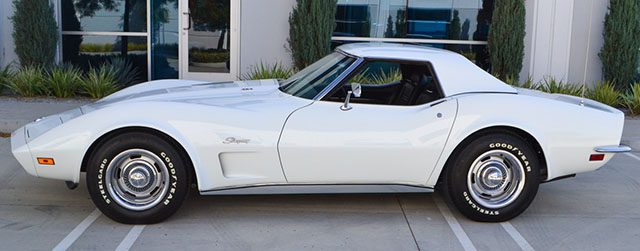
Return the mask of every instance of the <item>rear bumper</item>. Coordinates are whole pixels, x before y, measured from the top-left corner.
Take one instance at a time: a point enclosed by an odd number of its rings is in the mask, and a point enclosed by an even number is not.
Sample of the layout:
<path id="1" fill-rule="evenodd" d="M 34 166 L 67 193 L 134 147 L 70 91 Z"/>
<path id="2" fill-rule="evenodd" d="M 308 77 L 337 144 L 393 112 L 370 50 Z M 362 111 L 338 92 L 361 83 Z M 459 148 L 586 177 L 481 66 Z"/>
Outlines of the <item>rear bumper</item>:
<path id="1" fill-rule="evenodd" d="M 622 153 L 629 152 L 632 150 L 629 146 L 623 145 L 620 145 L 616 146 L 603 146 L 594 148 L 594 151 L 600 153 Z"/>

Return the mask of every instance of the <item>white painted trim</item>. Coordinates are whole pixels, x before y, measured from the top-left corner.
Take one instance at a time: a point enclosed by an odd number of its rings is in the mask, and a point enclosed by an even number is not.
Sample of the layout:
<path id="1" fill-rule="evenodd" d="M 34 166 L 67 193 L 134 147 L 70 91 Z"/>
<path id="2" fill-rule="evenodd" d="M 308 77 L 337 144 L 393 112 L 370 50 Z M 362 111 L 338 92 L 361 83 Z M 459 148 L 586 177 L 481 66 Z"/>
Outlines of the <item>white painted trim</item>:
<path id="1" fill-rule="evenodd" d="M 584 88 L 586 84 L 587 71 L 589 62 L 589 56 L 591 45 L 591 39 L 593 27 L 593 22 L 592 24 L 593 16 L 593 10 L 594 0 L 590 0 L 590 7 L 589 20 L 588 27 L 589 27 L 587 39 L 587 46 L 585 52 L 585 62 L 583 72 L 583 78 L 582 83 Z"/>
<path id="2" fill-rule="evenodd" d="M 154 1 L 152 0 L 148 0 L 146 1 L 147 5 L 146 7 L 147 9 L 146 13 L 147 15 L 147 30 L 146 34 L 147 38 L 147 80 L 151 82 L 152 72 L 152 58 L 151 35 L 152 31 L 151 16 L 152 9 L 151 8 L 151 1 Z"/>
<path id="3" fill-rule="evenodd" d="M 81 31 L 61 31 L 62 35 L 86 35 L 93 36 L 91 35 L 102 36 L 133 36 L 146 37 L 148 36 L 148 32 L 101 32 Z"/>
<path id="4" fill-rule="evenodd" d="M 571 60 L 571 50 L 572 38 L 573 24 L 574 8 L 575 0 L 570 0 L 570 10 L 568 14 L 569 16 L 568 21 L 569 19 L 569 26 L 570 32 L 568 33 L 568 37 L 567 41 L 566 48 L 568 55 L 565 60 L 565 66 L 564 77 L 565 75 L 567 82 L 569 79 L 570 68 Z M 584 92 L 583 95 L 584 97 Z"/>
<path id="5" fill-rule="evenodd" d="M 341 37 L 337 36 L 332 38 L 333 41 L 341 41 L 364 42 L 384 42 L 407 43 L 419 43 L 442 44 L 452 44 L 475 45 L 485 45 L 488 43 L 485 41 L 480 41 L 458 40 L 434 39 L 423 39 L 401 38 L 383 38 L 361 37 Z"/>
<path id="6" fill-rule="evenodd" d="M 534 77 L 535 77 L 535 60 L 537 43 L 536 42 L 538 31 L 538 19 L 539 5 L 540 1 L 535 1 L 533 11 L 533 19 L 532 24 L 533 22 L 531 41 L 531 49 L 529 69 L 529 76 Z"/>

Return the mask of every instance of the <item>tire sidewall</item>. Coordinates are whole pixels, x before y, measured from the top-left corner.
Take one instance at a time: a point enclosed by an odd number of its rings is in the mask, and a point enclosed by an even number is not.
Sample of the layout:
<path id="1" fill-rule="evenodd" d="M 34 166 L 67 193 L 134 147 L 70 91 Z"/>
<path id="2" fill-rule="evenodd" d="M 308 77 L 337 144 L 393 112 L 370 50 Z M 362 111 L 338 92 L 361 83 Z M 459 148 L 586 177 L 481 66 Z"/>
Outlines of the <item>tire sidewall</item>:
<path id="1" fill-rule="evenodd" d="M 478 221 L 506 221 L 522 213 L 531 203 L 537 192 L 540 181 L 540 163 L 537 155 L 530 145 L 524 140 L 519 137 L 511 135 L 487 135 L 474 140 L 456 155 L 452 165 L 448 168 L 446 177 L 447 181 L 446 187 L 448 195 L 454 204 L 465 216 Z M 523 189 L 516 199 L 508 205 L 501 208 L 494 209 L 485 207 L 481 205 L 471 196 L 467 182 L 469 170 L 472 168 L 472 163 L 482 154 L 493 150 L 501 150 L 506 151 L 514 155 L 522 165 L 524 169 L 524 185 Z"/>
<path id="2" fill-rule="evenodd" d="M 108 217 L 123 223 L 144 224 L 155 223 L 164 220 L 174 213 L 179 207 L 188 194 L 189 180 L 186 163 L 180 154 L 173 145 L 160 138 L 153 135 L 138 133 L 126 133 L 110 139 L 105 142 L 91 156 L 87 164 L 87 186 L 92 199 L 95 205 Z M 162 160 L 167 167 L 169 179 L 169 187 L 167 192 L 159 203 L 151 208 L 141 211 L 135 211 L 127 209 L 117 203 L 107 190 L 106 178 L 107 168 L 118 154 L 131 149 L 141 149 L 146 150 L 152 153 Z"/>

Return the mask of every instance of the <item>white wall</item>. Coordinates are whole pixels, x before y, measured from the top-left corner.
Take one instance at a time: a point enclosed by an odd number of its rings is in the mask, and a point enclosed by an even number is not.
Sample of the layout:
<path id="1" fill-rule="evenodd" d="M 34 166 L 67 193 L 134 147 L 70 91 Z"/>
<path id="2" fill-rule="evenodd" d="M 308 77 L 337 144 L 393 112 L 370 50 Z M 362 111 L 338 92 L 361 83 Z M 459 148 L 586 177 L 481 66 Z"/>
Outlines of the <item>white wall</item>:
<path id="1" fill-rule="evenodd" d="M 252 65 L 259 64 L 261 61 L 269 64 L 278 63 L 282 63 L 288 66 L 292 64 L 289 50 L 287 40 L 289 36 L 289 26 L 288 22 L 289 14 L 295 4 L 295 0 L 242 0 L 241 5 L 241 33 L 240 38 L 241 42 L 240 49 L 240 70 L 242 74 L 248 71 Z"/>
<path id="2" fill-rule="evenodd" d="M 530 76 L 536 81 L 549 77 L 573 83 L 592 85 L 601 79 L 601 64 L 598 54 L 604 41 L 602 36 L 604 19 L 607 10 L 608 0 L 527 0 L 525 4 L 527 13 L 526 22 L 525 55 L 520 79 L 525 79 Z"/>
<path id="3" fill-rule="evenodd" d="M 12 1 L 0 1 L 0 67 L 3 67 L 8 64 L 15 60 L 17 62 L 17 57 L 15 53 L 13 40 L 12 35 L 13 27 L 9 18 L 13 15 L 13 6 Z"/>

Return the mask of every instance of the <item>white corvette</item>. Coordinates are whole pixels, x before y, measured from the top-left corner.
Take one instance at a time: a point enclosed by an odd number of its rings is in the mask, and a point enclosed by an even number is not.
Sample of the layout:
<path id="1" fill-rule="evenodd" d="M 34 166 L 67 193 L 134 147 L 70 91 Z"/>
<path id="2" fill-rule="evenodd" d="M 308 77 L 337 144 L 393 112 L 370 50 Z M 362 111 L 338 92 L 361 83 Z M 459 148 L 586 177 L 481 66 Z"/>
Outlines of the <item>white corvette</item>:
<path id="1" fill-rule="evenodd" d="M 15 157 L 28 173 L 39 177 L 63 180 L 72 188 L 78 184 L 82 172 L 86 172 L 86 182 L 94 203 L 108 217 L 123 223 L 150 223 L 162 221 L 174 213 L 185 199 L 192 184 L 196 185 L 201 194 L 237 193 L 379 192 L 388 191 L 429 191 L 442 188 L 449 200 L 467 217 L 480 221 L 505 221 L 522 213 L 532 201 L 540 183 L 599 169 L 617 153 L 631 150 L 620 144 L 624 119 L 622 112 L 592 100 L 514 88 L 496 79 L 460 55 L 442 50 L 395 44 L 353 44 L 339 47 L 336 51 L 288 79 L 212 83 L 178 80 L 154 81 L 130 87 L 90 105 L 40 119 L 19 129 L 12 134 L 12 150 Z"/>

